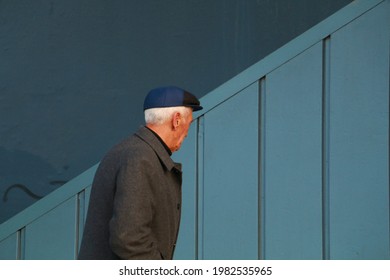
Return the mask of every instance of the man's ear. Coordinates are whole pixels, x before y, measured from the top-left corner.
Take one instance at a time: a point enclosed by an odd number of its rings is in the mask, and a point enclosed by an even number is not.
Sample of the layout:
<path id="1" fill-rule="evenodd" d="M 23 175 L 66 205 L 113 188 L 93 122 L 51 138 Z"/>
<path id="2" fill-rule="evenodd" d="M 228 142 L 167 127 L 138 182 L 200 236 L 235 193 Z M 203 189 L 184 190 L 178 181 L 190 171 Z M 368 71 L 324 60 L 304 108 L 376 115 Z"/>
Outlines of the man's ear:
<path id="1" fill-rule="evenodd" d="M 174 113 L 172 120 L 172 125 L 174 130 L 178 129 L 177 128 L 180 124 L 181 120 L 181 116 L 180 112 L 175 112 L 177 113 Z"/>

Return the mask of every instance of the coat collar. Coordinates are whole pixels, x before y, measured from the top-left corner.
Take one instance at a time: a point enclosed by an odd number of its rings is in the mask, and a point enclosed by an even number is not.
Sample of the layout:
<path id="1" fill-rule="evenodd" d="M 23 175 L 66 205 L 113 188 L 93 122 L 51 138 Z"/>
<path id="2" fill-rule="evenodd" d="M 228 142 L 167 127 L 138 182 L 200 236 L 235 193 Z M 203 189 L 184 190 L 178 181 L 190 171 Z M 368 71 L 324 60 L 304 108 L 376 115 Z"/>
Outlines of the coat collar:
<path id="1" fill-rule="evenodd" d="M 174 168 L 180 171 L 181 171 L 181 164 L 177 163 L 173 161 L 163 145 L 158 138 L 154 135 L 152 131 L 145 127 L 141 127 L 135 134 L 136 135 L 144 141 L 154 150 L 161 161 L 166 167 L 170 172 L 173 168 Z"/>

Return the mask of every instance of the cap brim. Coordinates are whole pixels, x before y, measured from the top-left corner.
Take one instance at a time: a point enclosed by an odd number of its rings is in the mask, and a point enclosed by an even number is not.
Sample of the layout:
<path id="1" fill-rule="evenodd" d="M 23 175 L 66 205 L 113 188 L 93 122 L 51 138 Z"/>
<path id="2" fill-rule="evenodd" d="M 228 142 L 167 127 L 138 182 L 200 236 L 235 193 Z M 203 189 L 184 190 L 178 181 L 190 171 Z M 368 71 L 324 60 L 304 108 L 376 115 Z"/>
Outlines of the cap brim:
<path id="1" fill-rule="evenodd" d="M 198 105 L 190 105 L 192 106 L 188 106 L 192 108 L 194 112 L 197 111 L 201 110 L 204 108 L 202 106 Z"/>

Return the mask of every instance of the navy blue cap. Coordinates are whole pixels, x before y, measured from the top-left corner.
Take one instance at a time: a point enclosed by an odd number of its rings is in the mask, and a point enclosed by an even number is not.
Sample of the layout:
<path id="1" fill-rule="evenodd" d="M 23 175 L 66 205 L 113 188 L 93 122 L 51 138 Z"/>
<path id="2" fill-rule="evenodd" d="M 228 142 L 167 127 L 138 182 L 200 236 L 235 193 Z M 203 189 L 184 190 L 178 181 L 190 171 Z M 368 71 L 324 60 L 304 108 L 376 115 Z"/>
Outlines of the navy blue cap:
<path id="1" fill-rule="evenodd" d="M 200 101 L 192 94 L 180 88 L 173 86 L 169 86 L 165 87 L 161 87 L 153 89 L 149 92 L 145 99 L 144 104 L 144 110 L 153 108 L 174 107 L 183 106 L 187 107 L 191 107 L 195 112 L 204 108 L 200 105 Z"/>

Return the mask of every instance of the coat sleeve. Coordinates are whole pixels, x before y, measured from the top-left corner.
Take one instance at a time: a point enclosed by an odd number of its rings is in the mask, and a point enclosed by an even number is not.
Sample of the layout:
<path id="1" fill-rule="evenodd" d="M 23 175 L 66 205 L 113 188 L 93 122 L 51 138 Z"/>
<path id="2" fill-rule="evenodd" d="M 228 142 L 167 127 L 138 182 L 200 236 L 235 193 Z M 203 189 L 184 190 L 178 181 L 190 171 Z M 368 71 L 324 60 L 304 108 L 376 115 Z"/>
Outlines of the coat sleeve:
<path id="1" fill-rule="evenodd" d="M 110 221 L 109 230 L 110 237 L 109 240 L 112 251 L 121 259 L 162 259 L 162 256 L 157 246 L 158 246 L 152 230 L 153 210 L 153 191 L 152 178 L 153 169 L 147 160 L 136 160 L 129 160 L 121 167 L 117 176 L 116 185 L 116 190 L 114 200 L 113 215 Z"/>

